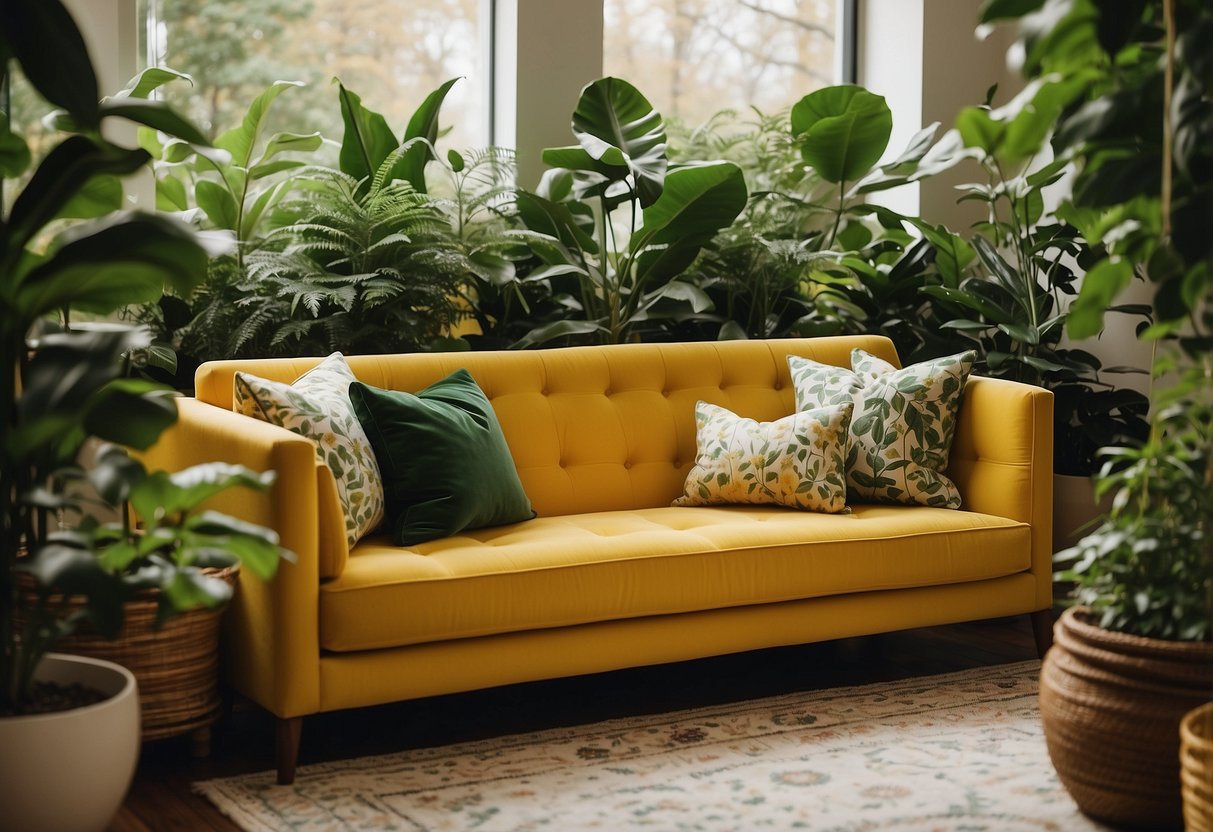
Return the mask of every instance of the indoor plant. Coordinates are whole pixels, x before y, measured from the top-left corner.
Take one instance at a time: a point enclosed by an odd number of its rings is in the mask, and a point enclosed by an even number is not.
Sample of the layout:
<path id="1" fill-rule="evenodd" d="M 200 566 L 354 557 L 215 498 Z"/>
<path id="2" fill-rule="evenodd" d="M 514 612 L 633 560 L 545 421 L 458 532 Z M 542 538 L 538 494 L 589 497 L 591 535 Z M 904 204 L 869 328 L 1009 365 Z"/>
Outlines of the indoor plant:
<path id="1" fill-rule="evenodd" d="M 1125 824 L 1179 824 L 1178 723 L 1186 710 L 1213 696 L 1213 644 L 1208 639 L 1213 563 L 1213 509 L 1209 406 L 1213 388 L 1213 258 L 1207 221 L 1213 210 L 1213 49 L 1213 8 L 1200 0 L 1140 0 L 1130 3 L 1060 0 L 1027 3 L 990 0 L 983 9 L 984 21 L 1018 17 L 1024 69 L 1028 76 L 1058 78 L 1076 88 L 1075 101 L 1061 112 L 1053 139 L 1054 150 L 1076 167 L 1070 194 L 1059 210 L 1094 248 L 1080 294 L 1071 308 L 1067 331 L 1080 338 L 1099 331 L 1104 313 L 1135 276 L 1153 284 L 1153 324 L 1146 335 L 1168 343 L 1154 394 L 1155 413 L 1150 440 L 1140 449 L 1114 450 L 1100 487 L 1116 491 L 1114 507 L 1097 532 L 1058 557 L 1084 606 L 1066 612 L 1057 628 L 1057 643 L 1042 668 L 1041 701 L 1046 737 L 1059 775 L 1085 812 Z"/>
<path id="2" fill-rule="evenodd" d="M 544 149 L 543 161 L 555 168 L 546 173 L 537 193 L 517 192 L 518 213 L 529 232 L 524 238 L 544 263 L 528 279 L 567 284 L 562 319 L 536 327 L 518 343 L 523 347 L 560 339 L 613 343 L 637 339 L 658 320 L 674 316 L 671 305 L 686 315 L 704 312 L 712 303 L 694 284 L 678 279 L 715 234 L 733 221 L 745 206 L 747 194 L 742 171 L 730 161 L 712 161 L 670 166 L 664 120 L 639 90 L 622 79 L 607 77 L 585 86 L 571 118 L 576 145 Z"/>
<path id="3" fill-rule="evenodd" d="M 171 392 L 124 373 L 125 356 L 149 343 L 145 333 L 124 328 L 52 334 L 28 340 L 37 321 L 68 309 L 105 314 L 127 303 L 154 300 L 165 283 L 186 287 L 200 279 L 208 254 L 190 229 L 152 214 L 118 211 L 124 199 L 118 178 L 145 166 L 149 156 L 103 139 L 100 128 L 106 118 L 126 118 L 193 141 L 204 142 L 197 130 L 164 106 L 131 95 L 139 86 L 99 103 L 96 78 L 79 31 L 59 0 L 23 0 L 0 5 L 0 88 L 16 63 L 43 97 L 61 109 L 74 130 L 40 162 L 0 223 L 0 398 L 5 402 L 0 444 L 0 722 L 6 759 L 19 760 L 22 776 L 0 778 L 1 822 L 23 828 L 100 829 L 116 809 L 132 773 L 138 742 L 137 708 L 130 685 L 122 681 L 100 693 L 129 703 L 117 718 L 95 702 L 57 714 L 38 713 L 62 698 L 64 677 L 42 660 L 57 639 L 85 619 L 101 632 L 113 632 L 121 622 L 123 599 L 131 586 L 159 585 L 166 610 L 221 604 L 230 588 L 201 573 L 199 566 L 241 560 L 263 575 L 272 572 L 280 552 L 273 534 L 219 515 L 189 510 L 217 488 L 236 482 L 266 487 L 266 478 L 241 469 L 211 467 L 177 475 L 149 474 L 123 453 L 109 452 L 87 473 L 76 466 L 77 453 L 88 436 L 138 448 L 147 447 L 177 416 Z M 80 513 L 85 500 L 69 484 L 87 478 L 102 501 L 118 505 L 129 499 L 140 517 L 151 521 L 146 535 L 137 536 L 126 519 L 110 526 L 84 520 L 72 531 L 55 530 L 60 513 Z M 21 175 L 32 161 L 25 141 L 9 129 L 7 118 L 0 120 L 0 171 L 6 179 Z M 99 770 L 114 791 L 86 800 L 63 799 L 63 776 L 78 790 Z M 91 742 L 80 722 L 130 725 L 130 735 L 101 734 Z M 11 743 L 16 733 L 31 738 L 45 753 L 28 755 Z M 84 611 L 63 615 L 62 600 L 74 594 L 88 598 Z M 21 573 L 34 581 L 33 594 L 18 590 Z M 66 733 L 52 728 L 60 720 L 74 723 Z M 92 816 L 75 812 L 86 803 Z"/>

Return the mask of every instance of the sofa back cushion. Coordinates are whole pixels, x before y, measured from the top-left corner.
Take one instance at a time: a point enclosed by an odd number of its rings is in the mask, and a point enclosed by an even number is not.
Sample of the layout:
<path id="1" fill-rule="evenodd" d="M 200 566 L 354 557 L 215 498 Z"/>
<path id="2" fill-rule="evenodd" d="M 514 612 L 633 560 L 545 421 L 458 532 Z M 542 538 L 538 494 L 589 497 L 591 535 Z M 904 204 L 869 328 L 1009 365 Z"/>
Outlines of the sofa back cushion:
<path id="1" fill-rule="evenodd" d="M 898 360 L 890 340 L 878 336 L 628 345 L 525 351 L 442 353 L 347 357 L 358 380 L 381 388 L 417 392 L 460 368 L 467 368 L 493 404 L 526 493 L 539 517 L 607 510 L 624 510 L 665 506 L 682 493 L 685 479 L 696 458 L 695 404 L 701 399 L 757 421 L 772 421 L 794 412 L 794 397 L 786 356 L 797 355 L 839 366 L 849 366 L 851 349 L 860 348 L 897 366 Z M 290 381 L 317 364 L 318 358 L 208 362 L 196 374 L 196 396 L 201 400 L 230 410 L 235 371 Z"/>

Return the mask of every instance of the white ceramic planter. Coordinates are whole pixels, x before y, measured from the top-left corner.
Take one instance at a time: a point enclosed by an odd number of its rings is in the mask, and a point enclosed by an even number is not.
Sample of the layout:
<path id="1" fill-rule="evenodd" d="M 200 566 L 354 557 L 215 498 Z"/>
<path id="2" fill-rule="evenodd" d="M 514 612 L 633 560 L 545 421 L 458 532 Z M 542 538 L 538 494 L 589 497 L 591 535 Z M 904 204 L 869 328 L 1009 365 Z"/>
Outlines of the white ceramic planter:
<path id="1" fill-rule="evenodd" d="M 103 832 L 121 805 L 133 776 L 140 748 L 140 717 L 135 677 L 122 666 L 101 660 L 62 654 L 47 654 L 36 673 L 38 679 L 65 683 L 80 682 L 108 694 L 107 700 L 85 707 L 56 713 L 0 718 L 0 832 Z"/>

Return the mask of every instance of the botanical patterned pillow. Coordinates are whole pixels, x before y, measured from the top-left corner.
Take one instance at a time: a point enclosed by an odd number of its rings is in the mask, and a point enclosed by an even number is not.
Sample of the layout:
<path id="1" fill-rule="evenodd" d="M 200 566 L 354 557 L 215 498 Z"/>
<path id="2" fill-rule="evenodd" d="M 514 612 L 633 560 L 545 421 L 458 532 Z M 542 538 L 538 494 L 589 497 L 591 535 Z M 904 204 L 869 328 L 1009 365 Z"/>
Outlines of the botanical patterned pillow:
<path id="1" fill-rule="evenodd" d="M 245 415 L 279 425 L 315 441 L 317 460 L 328 465 L 333 474 L 345 516 L 347 540 L 351 547 L 363 536 L 377 527 L 384 517 L 384 496 L 379 468 L 369 441 L 355 414 L 348 395 L 348 387 L 356 378 L 340 352 L 329 356 L 290 385 L 239 372 L 235 374 L 235 410 Z"/>
<path id="2" fill-rule="evenodd" d="M 850 448 L 846 466 L 849 493 L 854 497 L 879 502 L 908 503 L 959 509 L 962 499 L 956 486 L 945 474 L 963 390 L 976 355 L 971 351 L 936 359 L 899 369 L 859 349 L 852 351 L 852 371 L 789 355 L 788 359 L 795 392 L 797 411 L 851 401 L 856 409 L 850 425 Z"/>
<path id="3" fill-rule="evenodd" d="M 684 496 L 677 498 L 672 505 L 685 506 L 737 503 L 777 504 L 802 509 L 834 513 L 846 511 L 845 459 L 847 430 L 853 408 L 850 402 L 793 414 L 770 423 L 739 417 L 725 408 L 701 401 L 696 404 L 697 459 L 684 484 Z"/>

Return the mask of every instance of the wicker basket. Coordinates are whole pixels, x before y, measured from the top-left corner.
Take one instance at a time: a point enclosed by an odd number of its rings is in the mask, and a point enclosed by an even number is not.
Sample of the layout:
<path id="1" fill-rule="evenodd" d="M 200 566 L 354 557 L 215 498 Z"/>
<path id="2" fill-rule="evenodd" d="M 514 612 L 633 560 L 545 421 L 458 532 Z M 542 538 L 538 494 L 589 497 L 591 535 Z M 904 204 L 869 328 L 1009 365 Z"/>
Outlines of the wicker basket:
<path id="1" fill-rule="evenodd" d="M 1096 625 L 1092 616 L 1082 608 L 1067 609 L 1055 626 L 1055 642 L 1042 665 L 1040 688 L 1042 722 L 1050 756 L 1062 782 L 1085 814 L 1117 825 L 1153 828 L 1179 827 L 1182 822 L 1179 776 L 1179 723 L 1185 713 L 1206 702 L 1213 685 L 1213 644 L 1160 640 L 1109 631 Z"/>
<path id="2" fill-rule="evenodd" d="M 57 642 L 56 650 L 108 660 L 126 667 L 138 681 L 143 741 L 192 733 L 195 755 L 204 756 L 209 752 L 210 729 L 221 713 L 217 682 L 220 611 L 197 609 L 171 617 L 160 628 L 155 627 L 160 590 L 141 590 L 125 607 L 123 627 L 117 638 L 110 640 L 89 632 L 77 632 Z M 203 570 L 207 574 L 235 585 L 239 572 L 238 565 L 224 569 Z"/>
<path id="3" fill-rule="evenodd" d="M 1186 714 L 1181 723 L 1180 732 L 1180 749 L 1181 779 L 1185 824 L 1187 832 L 1213 832 L 1213 701 Z"/>

